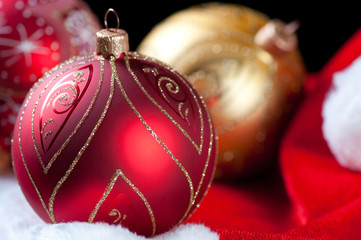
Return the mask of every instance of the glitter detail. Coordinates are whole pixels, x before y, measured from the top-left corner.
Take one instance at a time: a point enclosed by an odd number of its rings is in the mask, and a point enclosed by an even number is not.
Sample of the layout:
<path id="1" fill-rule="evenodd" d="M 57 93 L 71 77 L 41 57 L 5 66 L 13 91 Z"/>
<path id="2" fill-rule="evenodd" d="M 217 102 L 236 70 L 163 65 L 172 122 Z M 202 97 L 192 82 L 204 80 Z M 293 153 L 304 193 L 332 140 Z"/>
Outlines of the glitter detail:
<path id="1" fill-rule="evenodd" d="M 73 94 L 73 95 L 72 99 L 68 102 L 63 102 L 64 100 L 67 101 L 69 98 L 69 94 L 67 93 L 63 94 L 62 96 L 58 98 L 59 103 L 64 106 L 67 106 L 72 105 L 77 97 L 78 93 L 76 89 L 74 87 L 70 86 L 61 89 L 54 93 L 50 99 L 49 100 L 47 107 L 49 107 L 51 102 L 53 101 L 53 99 L 63 92 L 67 90 L 71 90 Z"/>
<path id="2" fill-rule="evenodd" d="M 107 215 L 112 217 L 117 216 L 118 216 L 113 222 L 113 224 L 117 224 L 118 222 L 120 224 L 126 219 L 127 215 L 125 214 L 122 215 L 119 211 L 120 210 L 114 209 L 112 209 L 110 213 Z"/>
<path id="3" fill-rule="evenodd" d="M 60 180 L 49 201 L 49 205 L 47 206 L 34 180 L 31 174 L 25 159 L 21 142 L 23 118 L 26 110 L 36 88 L 38 88 L 41 83 L 46 79 L 54 72 L 59 69 L 61 69 L 70 64 L 74 62 L 89 58 L 93 58 L 95 55 L 95 53 L 84 57 L 74 57 L 56 66 L 48 72 L 41 78 L 33 86 L 29 91 L 29 94 L 24 104 L 23 110 L 20 115 L 19 122 L 19 127 L 18 138 L 20 154 L 22 159 L 23 164 L 31 182 L 35 190 L 44 209 L 53 223 L 57 223 L 56 222 L 53 212 L 53 204 L 55 196 L 61 185 L 67 178 L 75 166 L 74 161 L 70 169 L 66 173 L 64 177 Z M 103 71 L 102 69 L 101 79 L 102 81 Z M 87 146 L 83 146 L 84 151 Z"/>
<path id="4" fill-rule="evenodd" d="M 51 118 L 47 120 L 43 125 L 41 129 L 41 134 L 42 136 L 44 132 L 44 128 L 50 123 L 54 124 L 54 120 Z M 49 132 L 48 130 L 45 134 L 45 137 L 43 138 L 46 138 L 53 133 L 52 132 L 50 129 Z"/>
<path id="5" fill-rule="evenodd" d="M 137 187 L 135 187 L 133 183 L 119 170 L 116 171 L 120 171 L 120 173 L 124 181 L 126 181 L 129 186 L 135 191 L 142 200 L 144 203 L 147 209 L 150 216 L 150 217 L 152 224 L 152 232 L 151 236 L 154 236 L 156 231 L 156 224 L 154 215 L 152 210 L 148 202 L 144 196 L 139 190 Z"/>
<path id="6" fill-rule="evenodd" d="M 192 205 L 194 205 L 196 199 L 199 193 L 200 189 L 203 184 L 203 181 L 206 174 L 207 169 L 208 169 L 210 158 L 212 151 L 213 145 L 214 133 L 213 126 L 210 114 L 207 109 L 206 106 L 206 105 L 202 99 L 202 105 L 203 105 L 206 112 L 209 126 L 210 136 L 210 141 L 209 145 L 207 158 L 204 169 L 203 168 L 202 176 L 201 178 L 193 200 Z M 208 188 L 210 185 L 209 183 L 209 185 Z"/>
<path id="7" fill-rule="evenodd" d="M 143 72 L 146 73 L 151 73 L 155 76 L 157 76 L 159 74 L 157 69 L 155 68 L 143 68 Z"/>
<path id="8" fill-rule="evenodd" d="M 189 83 L 179 73 L 172 69 L 168 66 L 152 58 L 140 55 L 137 53 L 130 53 L 124 58 L 128 71 L 141 89 L 151 102 L 157 106 L 180 130 L 191 142 L 195 146 L 200 156 L 203 146 L 203 135 L 204 131 L 203 118 L 203 112 L 198 101 L 199 101 L 197 97 L 194 93 L 195 91 Z M 141 84 L 135 74 L 130 67 L 129 59 L 133 59 L 150 61 L 158 64 L 175 74 L 184 84 L 190 92 L 197 106 L 199 115 L 201 120 L 201 143 L 199 147 L 198 147 L 183 128 L 171 117 L 169 113 L 162 108 L 149 94 Z M 194 204 L 197 197 L 203 184 L 204 178 L 209 165 L 209 161 L 211 156 L 213 145 L 213 138 L 214 138 L 212 121 L 203 99 L 199 97 L 202 105 L 206 112 L 209 126 L 210 130 L 210 144 L 208 150 L 208 154 L 205 165 L 196 192 L 194 192 L 193 184 L 186 170 L 180 162 L 176 158 L 163 142 L 161 141 L 135 108 L 127 97 L 125 97 L 130 104 L 133 109 L 138 117 L 150 132 L 157 141 L 165 150 L 181 169 L 185 175 L 187 179 L 190 186 L 191 192 L 190 200 L 189 204 L 185 213 L 178 223 L 177 225 L 181 224 L 189 215 L 191 209 Z M 150 72 L 156 75 L 159 72 L 153 70 L 149 68 L 145 68 L 142 72 Z M 209 188 L 210 184 L 206 187 Z"/>
<path id="9" fill-rule="evenodd" d="M 122 173 L 120 170 L 117 170 L 113 175 L 110 182 L 109 183 L 104 193 L 92 212 L 91 213 L 88 219 L 89 224 L 90 223 L 94 223 L 93 222 L 99 209 L 110 193 L 114 186 L 118 178 Z"/>
<path id="10" fill-rule="evenodd" d="M 26 163 L 22 148 L 21 139 L 21 134 L 23 118 L 25 111 L 34 92 L 33 93 L 32 88 L 29 93 L 29 95 L 24 105 L 24 108 L 20 116 L 19 127 L 18 137 L 20 154 L 22 159 L 23 164 L 31 182 L 32 183 L 37 194 L 43 207 L 51 220 L 53 223 L 57 223 L 56 222 L 54 218 L 50 213 L 44 201 L 38 188 L 37 187 L 35 182 Z"/>
<path id="11" fill-rule="evenodd" d="M 55 198 L 58 191 L 62 185 L 67 179 L 73 170 L 80 159 L 82 155 L 89 145 L 96 132 L 103 120 L 109 108 L 114 92 L 114 85 L 111 81 L 110 92 L 109 97 L 102 113 L 98 121 L 93 129 L 90 134 L 85 144 L 79 151 L 77 155 L 63 177 L 59 181 L 54 189 L 49 201 L 49 210 L 50 214 L 54 217 L 54 213 L 53 211 Z M 100 91 L 103 82 L 104 70 L 104 58 L 100 57 L 98 58 L 101 63 L 101 72 L 98 86 L 95 93 L 90 105 L 80 121 L 74 130 L 71 136 L 75 134 L 82 124 L 82 123 L 89 114 L 92 109 Z M 62 147 L 68 145 L 71 138 L 68 138 L 66 142 L 64 143 Z"/>
<path id="12" fill-rule="evenodd" d="M 154 216 L 152 209 L 149 204 L 147 200 L 141 192 L 124 174 L 120 169 L 117 169 L 107 187 L 105 192 L 93 211 L 92 212 L 89 217 L 88 222 L 91 223 L 93 222 L 99 209 L 110 193 L 119 177 L 120 175 L 124 181 L 134 190 L 144 203 L 149 213 L 151 219 L 152 225 L 152 236 L 154 236 L 156 231 L 155 217 Z M 112 223 L 114 223 L 120 220 L 121 216 L 120 212 L 118 210 L 114 209 L 108 214 L 111 216 L 115 216 L 115 214 L 119 214 L 119 217 Z M 125 219 L 126 215 L 123 215 L 123 220 Z"/>
<path id="13" fill-rule="evenodd" d="M 182 112 L 182 108 L 184 104 L 184 102 L 180 102 L 178 105 L 178 111 L 182 118 L 183 119 L 187 121 L 188 125 L 190 125 L 190 123 L 188 119 L 189 109 L 190 108 L 186 108 L 185 111 L 184 115 Z"/>
<path id="14" fill-rule="evenodd" d="M 35 113 L 38 107 L 39 102 L 45 92 L 53 82 L 66 72 L 71 70 L 79 66 L 87 64 L 95 60 L 91 58 L 86 61 L 83 61 L 76 64 L 65 69 L 59 73 L 52 79 L 45 86 L 40 93 L 34 105 L 32 113 L 31 125 L 32 131 L 32 138 L 35 150 L 39 160 L 43 168 L 45 174 L 47 174 L 49 170 L 58 157 L 62 152 L 68 144 L 82 124 L 85 119 L 89 113 L 90 109 L 93 107 L 95 99 L 100 89 L 100 82 L 98 88 L 94 97 L 92 100 L 88 109 L 76 127 L 72 133 L 58 151 L 54 155 L 46 166 L 43 161 L 36 143 L 34 125 Z M 70 106 L 74 102 L 78 93 L 74 88 L 73 90 L 72 90 L 75 96 L 72 98 Z M 68 103 L 64 103 L 61 101 L 67 99 L 66 95 L 63 97 L 59 98 L 59 102 L 64 106 Z M 50 99 L 51 102 L 54 97 L 66 89 L 61 89 L 55 93 Z M 102 69 L 104 64 L 101 60 L 102 64 Z M 102 75 L 101 78 L 102 81 Z"/>
<path id="15" fill-rule="evenodd" d="M 196 149 L 199 155 L 202 153 L 203 143 L 203 137 L 204 131 L 202 111 L 201 110 L 197 99 L 193 92 L 194 91 L 190 91 L 197 105 L 198 111 L 200 118 L 200 142 L 199 147 L 194 141 L 185 130 L 181 127 L 179 123 L 175 121 L 169 113 L 159 104 L 154 100 L 142 85 L 138 79 L 138 78 L 132 69 L 131 69 L 129 61 L 130 59 L 145 60 L 151 61 L 151 59 L 149 58 L 143 58 L 139 55 L 131 53 L 124 57 L 124 58 L 127 68 L 129 72 L 132 76 L 134 80 L 138 85 L 139 87 L 147 97 L 153 104 L 159 108 L 159 110 L 169 118 L 173 124 L 177 126 L 177 127 L 192 144 Z M 170 71 L 175 74 L 176 74 L 184 83 L 185 81 L 181 75 L 177 74 L 178 73 L 174 71 Z M 167 68 L 165 69 L 169 70 L 171 69 Z M 164 66 L 163 64 L 160 66 Z"/>
<path id="16" fill-rule="evenodd" d="M 169 100 L 166 96 L 161 85 L 163 81 L 169 81 L 165 85 L 168 91 L 174 94 L 177 94 L 179 91 L 179 87 L 177 83 L 172 79 L 168 77 L 163 77 L 165 76 L 161 77 L 160 77 L 158 81 L 158 86 L 160 90 L 163 97 L 169 102 Z"/>
<path id="17" fill-rule="evenodd" d="M 141 115 L 135 107 L 127 95 L 121 83 L 117 74 L 117 71 L 114 63 L 115 59 L 116 58 L 112 57 L 110 62 L 112 69 L 113 74 L 114 72 L 115 79 L 120 89 L 123 96 L 136 115 L 151 134 L 161 145 L 172 158 L 181 169 L 185 175 L 188 181 L 190 187 L 191 197 L 192 199 L 193 195 L 193 185 L 188 173 L 182 165 L 174 156 L 161 140 L 159 139 L 155 133 L 145 121 Z M 154 235 L 156 230 L 156 222 L 154 216 L 152 212 L 149 204 L 146 204 L 147 208 L 149 212 L 152 224 L 152 235 Z M 131 187 L 136 191 L 135 188 L 136 188 L 128 179 L 128 181 L 123 178 L 130 185 L 131 183 Z M 141 196 L 144 202 L 144 195 L 143 198 Z M 137 191 L 138 195 L 139 195 L 140 191 L 139 194 Z"/>
<path id="18" fill-rule="evenodd" d="M 178 84 L 172 79 L 171 78 L 162 76 L 158 80 L 158 87 L 164 99 L 169 103 L 171 103 L 165 94 L 165 93 L 162 87 L 162 82 L 165 81 L 168 83 L 165 83 L 166 89 L 173 94 L 175 94 L 179 93 L 180 88 Z M 181 109 L 184 104 L 184 102 L 179 102 L 178 107 L 178 112 L 179 114 L 182 118 L 183 119 L 187 121 L 188 125 L 190 125 L 190 123 L 188 119 L 189 109 L 190 108 L 186 108 L 185 111 L 185 113 L 183 114 Z M 153 77 L 157 77 L 159 74 L 158 70 L 156 68 L 152 68 L 148 67 L 142 69 L 144 73 L 151 73 L 155 76 Z"/>
<path id="19" fill-rule="evenodd" d="M 27 165 L 23 152 L 21 141 L 22 122 L 25 112 L 34 93 L 34 89 L 38 88 L 39 85 L 55 71 L 65 67 L 72 62 L 85 59 L 86 57 L 81 58 L 73 58 L 68 61 L 61 64 L 47 73 L 30 89 L 29 96 L 26 101 L 22 112 L 20 116 L 19 130 L 18 137 L 20 152 L 24 166 L 39 198 L 41 203 L 52 222 L 56 224 L 56 221 L 53 210 L 57 193 L 63 184 L 67 179 L 73 170 L 91 141 L 102 122 L 106 114 L 111 103 L 114 92 L 114 85 L 116 80 L 123 96 L 136 115 L 154 138 L 163 148 L 172 159 L 180 168 L 184 174 L 188 182 L 190 190 L 190 199 L 188 207 L 184 215 L 179 222 L 179 224 L 188 217 L 191 209 L 194 205 L 200 190 L 203 185 L 203 181 L 209 165 L 209 161 L 212 153 L 214 136 L 213 129 L 209 113 L 205 108 L 205 105 L 201 97 L 198 104 L 199 98 L 194 94 L 193 89 L 184 79 L 180 77 L 192 95 L 198 106 L 199 115 L 202 116 L 204 109 L 207 115 L 210 131 L 210 141 L 207 159 L 196 192 L 194 190 L 192 180 L 184 167 L 163 142 L 159 139 L 157 135 L 143 118 L 127 95 L 119 79 L 115 65 L 115 58 L 113 57 L 109 60 L 112 70 L 112 76 L 109 97 L 100 118 L 90 134 L 86 142 L 82 147 L 63 177 L 59 180 L 51 195 L 47 206 L 39 191 Z M 93 221 L 97 212 L 110 193 L 119 176 L 137 193 L 147 207 L 152 224 L 152 236 L 156 231 L 156 221 L 151 207 L 145 197 L 137 187 L 124 175 L 120 169 L 117 169 L 106 189 L 104 194 L 89 217 L 89 222 Z M 99 60 L 101 63 L 101 75 L 99 84 L 95 94 L 89 107 L 81 120 L 82 123 L 92 109 L 98 95 L 103 81 L 104 73 L 104 58 L 100 57 L 92 61 Z M 117 209 L 114 209 L 107 215 L 112 216 L 118 216 L 114 223 L 121 223 L 126 217 L 126 215 L 121 215 Z M 75 134 L 82 124 L 79 122 L 72 134 Z M 68 143 L 65 143 L 61 146 L 65 148 Z M 128 71 L 131 73 L 130 67 L 128 62 Z M 83 64 L 88 61 L 84 61 L 77 64 Z M 179 106 L 180 111 L 183 106 Z M 201 129 L 203 133 L 203 123 Z M 172 122 L 176 125 L 174 119 Z M 209 188 L 210 184 L 208 184 L 207 189 Z M 201 137 L 203 142 L 203 134 Z M 204 106 L 201 109 L 200 105 Z M 126 57 L 125 61 L 127 65 Z M 187 115 L 186 111 L 184 114 Z"/>
<path id="20" fill-rule="evenodd" d="M 84 72 L 82 71 L 78 71 L 74 73 L 73 72 L 73 76 L 76 78 L 74 79 L 73 80 L 74 83 L 78 84 L 87 80 L 84 78 L 80 78 L 84 76 Z"/>

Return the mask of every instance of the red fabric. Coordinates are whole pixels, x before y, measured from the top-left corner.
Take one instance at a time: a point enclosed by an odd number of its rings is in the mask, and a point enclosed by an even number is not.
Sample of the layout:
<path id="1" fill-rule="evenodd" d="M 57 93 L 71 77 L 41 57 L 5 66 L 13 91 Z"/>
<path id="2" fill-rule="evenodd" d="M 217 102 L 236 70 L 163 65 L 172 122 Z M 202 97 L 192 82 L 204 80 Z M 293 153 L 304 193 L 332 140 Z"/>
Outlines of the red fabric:
<path id="1" fill-rule="evenodd" d="M 319 73 L 309 74 L 305 86 L 305 98 L 284 137 L 279 156 L 279 166 L 269 174 L 259 178 L 232 184 L 215 182 L 199 208 L 188 221 L 202 223 L 219 233 L 221 239 L 344 239 L 361 239 L 361 173 L 354 172 L 341 167 L 332 155 L 322 134 L 321 127 L 322 123 L 321 112 L 324 99 L 331 86 L 333 73 L 342 70 L 355 60 L 361 53 L 361 28 L 334 56 Z"/>

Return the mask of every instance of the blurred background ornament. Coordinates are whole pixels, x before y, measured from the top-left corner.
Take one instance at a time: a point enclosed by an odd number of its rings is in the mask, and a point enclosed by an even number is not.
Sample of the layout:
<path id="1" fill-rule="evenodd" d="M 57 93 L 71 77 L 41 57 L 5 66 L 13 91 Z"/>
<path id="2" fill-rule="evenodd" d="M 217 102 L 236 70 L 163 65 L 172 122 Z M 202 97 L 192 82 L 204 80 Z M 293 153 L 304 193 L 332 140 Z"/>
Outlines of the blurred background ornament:
<path id="1" fill-rule="evenodd" d="M 9 151 L 11 134 L 18 111 L 27 92 L 37 79 L 57 64 L 75 55 L 84 55 L 95 50 L 95 32 L 101 28 L 96 17 L 86 4 L 81 0 L 19 0 L 7 1 L 0 1 L 0 152 L 4 152 Z M 0 154 L 0 162 L 9 162 L 9 154 Z"/>
<path id="2" fill-rule="evenodd" d="M 204 98 L 211 112 L 219 139 L 219 152 L 216 176 L 223 178 L 235 178 L 254 174 L 268 167 L 277 157 L 279 143 L 283 132 L 291 115 L 302 95 L 302 88 L 305 70 L 301 57 L 297 49 L 297 38 L 294 32 L 297 28 L 297 21 L 287 25 L 278 20 L 271 20 L 263 14 L 243 6 L 234 4 L 208 3 L 183 10 L 173 14 L 153 28 L 140 44 L 138 51 L 159 59 L 169 64 L 182 73 L 188 76 L 189 81 L 193 84 Z"/>

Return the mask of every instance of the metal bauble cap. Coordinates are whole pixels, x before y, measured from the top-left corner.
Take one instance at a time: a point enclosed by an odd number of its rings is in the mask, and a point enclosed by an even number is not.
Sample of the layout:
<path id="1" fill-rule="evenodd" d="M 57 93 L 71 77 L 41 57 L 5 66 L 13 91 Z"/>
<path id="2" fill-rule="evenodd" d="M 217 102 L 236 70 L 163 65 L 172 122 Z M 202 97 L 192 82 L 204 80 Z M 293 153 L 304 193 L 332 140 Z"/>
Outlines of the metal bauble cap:
<path id="1" fill-rule="evenodd" d="M 101 30 L 96 33 L 97 49 L 96 48 L 97 53 L 102 55 L 105 58 L 111 55 L 119 59 L 122 53 L 127 53 L 129 50 L 129 43 L 128 36 L 127 32 L 119 28 L 119 18 L 117 14 L 113 9 L 109 9 L 105 15 L 104 22 L 106 28 Z M 107 17 L 110 12 L 112 12 L 116 15 L 117 21 L 117 28 L 108 28 Z"/>

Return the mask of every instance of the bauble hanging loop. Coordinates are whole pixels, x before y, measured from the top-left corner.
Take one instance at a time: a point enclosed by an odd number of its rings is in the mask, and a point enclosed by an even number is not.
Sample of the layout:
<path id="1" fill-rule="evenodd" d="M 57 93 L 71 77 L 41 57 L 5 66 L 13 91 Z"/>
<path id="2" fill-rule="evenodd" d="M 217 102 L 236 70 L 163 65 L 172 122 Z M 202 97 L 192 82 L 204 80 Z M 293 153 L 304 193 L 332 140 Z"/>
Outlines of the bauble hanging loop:
<path id="1" fill-rule="evenodd" d="M 128 36 L 127 32 L 119 28 L 120 24 L 119 21 L 119 17 L 115 11 L 111 8 L 105 13 L 104 23 L 106 28 L 101 30 L 96 33 L 96 39 L 97 53 L 101 55 L 106 58 L 111 55 L 119 59 L 122 53 L 127 54 L 129 50 L 129 43 Z M 110 12 L 112 12 L 115 14 L 117 21 L 117 28 L 108 28 L 107 17 Z"/>
<path id="2" fill-rule="evenodd" d="M 111 31 L 113 30 L 108 28 L 108 23 L 107 18 L 108 20 L 108 15 L 111 11 L 112 12 L 115 14 L 117 22 L 117 26 L 116 29 L 119 29 L 120 25 L 120 22 L 119 17 L 115 10 L 111 8 L 109 8 L 106 13 L 104 17 L 104 24 L 106 29 Z"/>

